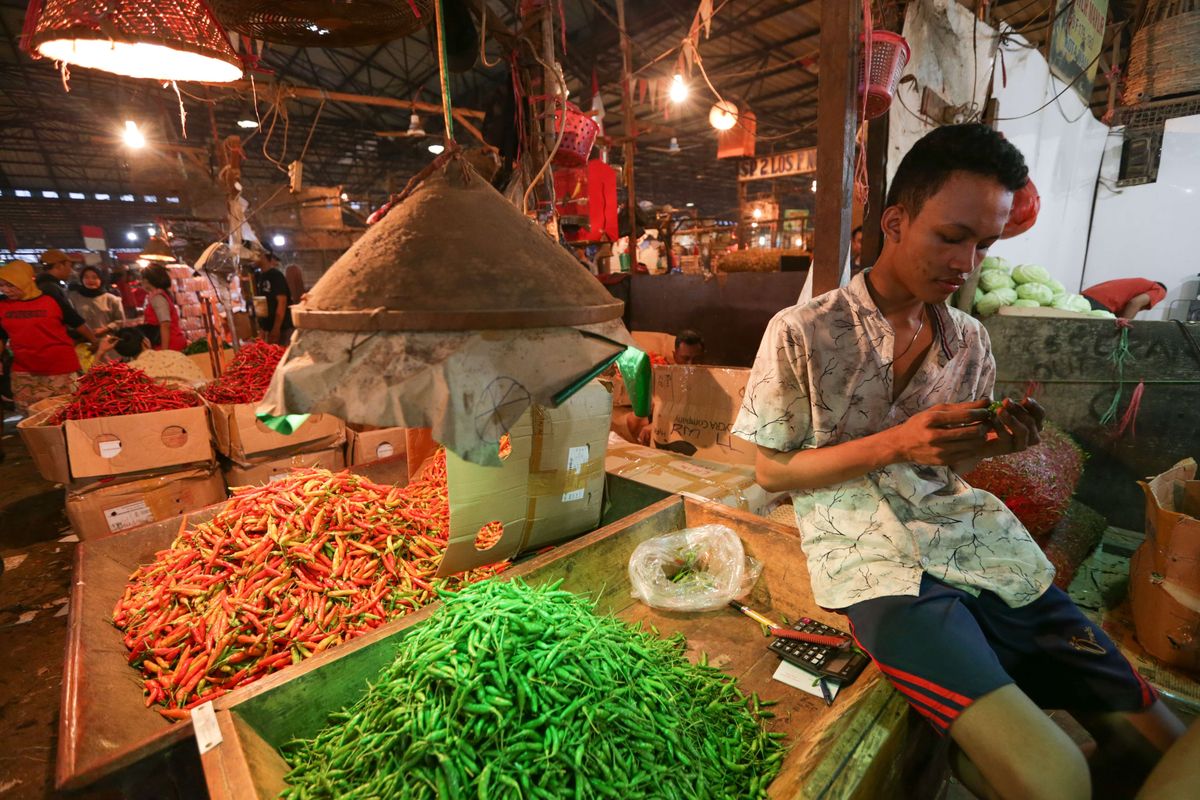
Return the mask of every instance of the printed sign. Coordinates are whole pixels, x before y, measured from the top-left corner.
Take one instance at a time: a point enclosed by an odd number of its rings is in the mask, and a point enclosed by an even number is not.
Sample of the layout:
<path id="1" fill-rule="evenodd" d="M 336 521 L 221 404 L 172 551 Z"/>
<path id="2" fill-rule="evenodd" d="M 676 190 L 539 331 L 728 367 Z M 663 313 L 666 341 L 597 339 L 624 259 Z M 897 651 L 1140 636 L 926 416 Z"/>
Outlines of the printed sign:
<path id="1" fill-rule="evenodd" d="M 816 172 L 816 148 L 806 148 L 797 150 L 744 160 L 739 163 L 738 181 L 746 181 L 775 178 Z"/>
<path id="2" fill-rule="evenodd" d="M 1049 58 L 1049 65 L 1053 74 L 1061 80 L 1070 83 L 1086 104 L 1090 99 L 1098 64 L 1098 57 L 1103 44 L 1109 0 L 1075 0 L 1069 9 L 1057 17 L 1052 34 Z"/>

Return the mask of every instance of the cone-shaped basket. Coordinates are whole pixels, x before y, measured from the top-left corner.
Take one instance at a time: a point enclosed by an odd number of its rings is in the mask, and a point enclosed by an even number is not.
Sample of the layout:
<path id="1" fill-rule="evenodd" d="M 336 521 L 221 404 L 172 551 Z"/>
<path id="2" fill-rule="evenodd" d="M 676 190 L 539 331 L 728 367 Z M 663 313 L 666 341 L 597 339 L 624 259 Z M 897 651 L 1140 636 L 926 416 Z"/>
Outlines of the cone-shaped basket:
<path id="1" fill-rule="evenodd" d="M 297 329 L 337 331 L 451 331 L 513 329 L 585 325 L 618 319 L 624 304 L 612 297 L 591 274 L 456 155 L 450 156 L 330 267 L 302 304 L 292 310 Z"/>

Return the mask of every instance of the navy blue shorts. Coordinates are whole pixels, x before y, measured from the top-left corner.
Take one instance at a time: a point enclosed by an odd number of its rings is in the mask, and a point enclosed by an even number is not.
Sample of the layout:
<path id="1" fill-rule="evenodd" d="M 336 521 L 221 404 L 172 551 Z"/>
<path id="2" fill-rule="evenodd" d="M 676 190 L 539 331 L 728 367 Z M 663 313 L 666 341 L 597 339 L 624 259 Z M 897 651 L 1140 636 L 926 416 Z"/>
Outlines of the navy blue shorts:
<path id="1" fill-rule="evenodd" d="M 1157 693 L 1145 682 L 1100 627 L 1089 621 L 1062 590 L 1052 586 L 1036 601 L 1020 608 L 1010 608 L 995 593 L 984 591 L 977 597 L 924 575 L 919 596 L 889 596 L 864 601 L 843 609 L 859 646 L 868 653 L 887 678 L 940 733 L 945 733 L 960 713 L 976 699 L 1013 682 L 1041 708 L 1083 712 L 1138 711 L 1151 706 Z"/>

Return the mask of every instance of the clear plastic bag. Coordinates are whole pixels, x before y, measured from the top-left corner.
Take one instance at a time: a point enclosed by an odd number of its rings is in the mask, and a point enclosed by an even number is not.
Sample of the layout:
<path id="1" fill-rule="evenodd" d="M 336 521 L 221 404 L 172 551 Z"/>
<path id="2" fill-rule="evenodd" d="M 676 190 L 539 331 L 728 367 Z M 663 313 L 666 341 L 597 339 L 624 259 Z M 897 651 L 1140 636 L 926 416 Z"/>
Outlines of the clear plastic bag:
<path id="1" fill-rule="evenodd" d="M 655 608 L 678 611 L 697 611 L 714 610 L 749 592 L 761 573 L 762 567 L 758 561 L 746 555 L 741 541 L 733 530 L 721 525 L 705 525 L 651 538 L 638 546 L 630 558 L 628 570 L 632 588 L 632 596 Z"/>

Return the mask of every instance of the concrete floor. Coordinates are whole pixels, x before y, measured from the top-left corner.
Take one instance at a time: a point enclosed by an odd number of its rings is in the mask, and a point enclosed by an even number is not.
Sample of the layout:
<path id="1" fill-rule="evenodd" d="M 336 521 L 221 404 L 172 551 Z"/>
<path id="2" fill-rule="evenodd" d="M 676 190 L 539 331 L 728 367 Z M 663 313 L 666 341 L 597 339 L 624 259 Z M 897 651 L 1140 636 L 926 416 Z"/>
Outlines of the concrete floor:
<path id="1" fill-rule="evenodd" d="M 67 629 L 68 598 L 75 539 L 64 515 L 63 487 L 44 481 L 35 471 L 10 421 L 5 422 L 2 442 L 5 458 L 0 465 L 0 553 L 6 566 L 0 578 L 0 648 L 3 667 L 0 671 L 0 796 L 6 800 L 49 797 L 53 792 L 53 773 L 63 661 Z"/>

